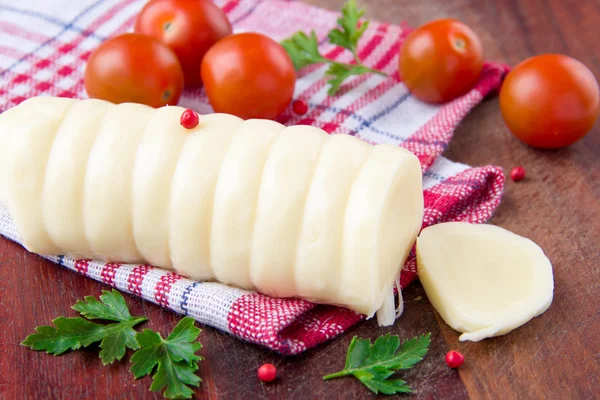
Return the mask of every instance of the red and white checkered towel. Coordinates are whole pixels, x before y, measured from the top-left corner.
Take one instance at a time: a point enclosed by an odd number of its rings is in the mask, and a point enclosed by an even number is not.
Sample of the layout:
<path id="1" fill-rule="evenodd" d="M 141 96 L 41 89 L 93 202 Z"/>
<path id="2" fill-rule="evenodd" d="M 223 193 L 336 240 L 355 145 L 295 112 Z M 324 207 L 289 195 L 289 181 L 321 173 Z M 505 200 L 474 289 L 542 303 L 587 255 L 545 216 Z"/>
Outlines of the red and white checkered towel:
<path id="1" fill-rule="evenodd" d="M 359 52 L 367 65 L 388 72 L 390 78 L 368 75 L 352 78 L 338 96 L 328 98 L 326 82 L 323 78 L 325 66 L 312 66 L 300 71 L 294 98 L 304 100 L 310 108 L 304 116 L 295 115 L 290 107 L 278 119 L 285 124 L 311 124 L 327 131 L 354 135 L 370 143 L 393 143 L 407 148 L 419 157 L 424 170 L 425 210 L 423 226 L 453 220 L 485 222 L 499 204 L 504 182 L 502 169 L 492 166 L 475 168 L 452 162 L 440 156 L 461 119 L 490 92 L 499 86 L 506 69 L 502 65 L 486 64 L 480 81 L 473 90 L 457 100 L 441 106 L 427 105 L 413 98 L 397 77 L 398 48 L 409 30 L 405 27 L 373 22 L 360 41 Z M 185 315 L 249 341 L 266 346 L 283 354 L 296 354 L 338 335 L 364 317 L 343 308 L 314 304 L 300 299 L 278 299 L 216 283 L 191 281 L 174 273 L 147 265 L 109 264 L 60 256 L 49 259 L 72 270 Z M 131 30 L 134 17 L 147 0 L 59 0 L 44 2 L 36 0 L 0 0 L 0 111 L 5 110 L 32 96 L 45 94 L 56 96 L 84 98 L 83 72 L 89 53 L 108 37 Z M 299 30 L 315 30 L 321 41 L 335 24 L 339 14 L 297 2 L 262 0 L 216 1 L 228 15 L 236 31 L 258 31 L 280 40 Z M 199 89 L 184 94 L 180 104 L 206 114 L 211 110 L 204 92 Z M 6 210 L 0 204 L 0 234 L 19 242 L 19 236 Z M 327 57 L 348 62 L 353 59 L 350 53 L 324 42 L 319 48 Z M 413 253 L 401 273 L 401 285 L 406 288 L 417 276 Z"/>

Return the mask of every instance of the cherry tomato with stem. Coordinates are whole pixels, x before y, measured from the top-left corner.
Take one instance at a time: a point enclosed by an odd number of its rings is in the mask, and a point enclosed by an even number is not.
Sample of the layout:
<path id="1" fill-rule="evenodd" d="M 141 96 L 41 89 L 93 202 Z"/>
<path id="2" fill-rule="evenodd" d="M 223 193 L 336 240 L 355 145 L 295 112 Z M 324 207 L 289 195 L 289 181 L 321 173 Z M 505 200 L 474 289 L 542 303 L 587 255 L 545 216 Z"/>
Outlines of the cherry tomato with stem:
<path id="1" fill-rule="evenodd" d="M 256 118 L 273 119 L 289 105 L 292 99 L 296 79 L 294 67 L 290 58 L 282 46 L 271 38 L 257 33 L 242 33 L 229 36 L 216 43 L 206 54 L 202 63 L 201 70 L 202 79 L 210 102 L 215 112 L 229 113 L 244 119 Z"/>
<path id="2" fill-rule="evenodd" d="M 473 88 L 480 76 L 483 66 L 483 55 L 481 42 L 475 33 L 466 25 L 458 21 L 450 19 L 440 19 L 428 23 L 413 31 L 406 39 L 400 48 L 399 67 L 400 77 L 411 93 L 417 98 L 423 101 L 436 104 L 450 101 L 466 93 Z"/>
<path id="3" fill-rule="evenodd" d="M 107 40 L 91 53 L 87 63 L 84 75 L 84 84 L 87 92 L 90 97 L 106 100 L 115 103 L 134 102 L 148 105 L 154 107 L 177 104 L 183 89 L 183 72 L 175 53 L 170 49 L 152 38 L 141 34 L 128 33 Z"/>
<path id="4" fill-rule="evenodd" d="M 500 107 L 502 115 L 510 131 L 523 142 L 534 147 L 550 149 L 560 148 L 571 145 L 581 139 L 592 129 L 600 111 L 600 93 L 598 83 L 592 72 L 582 63 L 568 56 L 556 54 L 546 54 L 530 58 L 517 65 L 505 78 L 500 93 Z"/>
<path id="5" fill-rule="evenodd" d="M 210 47 L 219 40 L 231 34 L 232 30 L 231 24 L 224 12 L 210 0 L 150 0 L 142 9 L 136 18 L 134 32 L 145 34 L 153 37 L 169 47 L 175 52 L 183 68 L 186 87 L 196 87 L 201 85 L 200 68 L 203 57 Z"/>

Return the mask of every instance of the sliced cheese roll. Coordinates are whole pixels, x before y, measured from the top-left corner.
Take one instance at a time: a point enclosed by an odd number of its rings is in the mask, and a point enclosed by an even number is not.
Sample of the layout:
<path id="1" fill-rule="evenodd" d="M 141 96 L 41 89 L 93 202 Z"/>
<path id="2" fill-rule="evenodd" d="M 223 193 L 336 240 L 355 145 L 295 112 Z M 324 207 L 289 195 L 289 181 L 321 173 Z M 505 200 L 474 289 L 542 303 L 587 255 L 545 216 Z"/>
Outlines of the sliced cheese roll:
<path id="1" fill-rule="evenodd" d="M 322 303 L 340 305 L 371 316 L 381 308 L 382 324 L 393 322 L 393 285 L 422 225 L 423 203 L 419 159 L 406 150 L 388 145 L 371 146 L 349 135 L 328 135 L 319 128 L 304 126 L 287 127 L 269 120 L 244 120 L 225 114 L 202 115 L 197 127 L 185 130 L 180 123 L 183 107 L 152 108 L 136 104 L 115 105 L 97 100 L 80 101 L 38 97 L 0 115 L 0 194 L 28 248 L 42 254 L 70 253 L 77 256 L 109 261 L 149 263 L 197 279 L 210 279 L 279 297 L 299 297 Z"/>

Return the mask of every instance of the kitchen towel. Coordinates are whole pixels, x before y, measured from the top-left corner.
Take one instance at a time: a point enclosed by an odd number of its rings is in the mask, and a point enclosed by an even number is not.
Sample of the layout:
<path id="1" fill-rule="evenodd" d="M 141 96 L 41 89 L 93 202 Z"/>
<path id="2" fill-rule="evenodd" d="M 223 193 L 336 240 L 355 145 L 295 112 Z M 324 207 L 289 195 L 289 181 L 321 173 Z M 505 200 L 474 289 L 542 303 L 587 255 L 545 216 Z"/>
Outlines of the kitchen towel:
<path id="1" fill-rule="evenodd" d="M 291 106 L 277 119 L 286 125 L 307 124 L 319 127 L 330 133 L 354 135 L 369 143 L 389 143 L 405 147 L 419 157 L 424 171 L 425 226 L 446 221 L 465 221 L 480 223 L 488 220 L 500 202 L 504 180 L 502 169 L 494 166 L 472 167 L 450 161 L 441 156 L 462 118 L 488 94 L 498 88 L 507 68 L 498 64 L 486 63 L 481 78 L 474 89 L 450 103 L 436 106 L 423 103 L 411 96 L 398 77 L 397 69 L 399 48 L 410 28 L 372 21 L 359 44 L 359 54 L 368 66 L 385 71 L 390 76 L 366 75 L 351 78 L 336 97 L 328 97 L 323 65 L 306 67 L 299 72 L 294 97 L 308 104 L 308 113 L 296 115 Z M 283 354 L 297 354 L 336 336 L 365 317 L 340 307 L 314 304 L 300 299 L 279 299 L 213 282 L 197 282 L 150 265 L 130 265 L 74 259 L 68 256 L 46 257 L 60 265 L 128 293 L 133 294 L 241 338 L 267 347 Z M 60 0 L 40 2 L 36 0 L 0 0 L 0 112 L 12 107 L 30 97 L 40 95 L 87 98 L 83 83 L 85 63 L 91 52 L 106 38 L 132 30 L 133 19 L 147 0 Z M 249 31 L 261 32 L 279 41 L 299 30 L 314 30 L 320 41 L 320 51 L 329 58 L 351 63 L 352 54 L 326 42 L 327 32 L 334 27 L 340 14 L 295 1 L 236 0 L 215 2 L 226 12 L 236 32 Z M 202 113 L 212 112 L 203 89 L 187 90 L 179 103 Z M 18 243 L 20 238 L 6 210 L 0 204 L 0 234 Z M 413 252 L 402 269 L 400 285 L 404 288 L 418 277 Z"/>

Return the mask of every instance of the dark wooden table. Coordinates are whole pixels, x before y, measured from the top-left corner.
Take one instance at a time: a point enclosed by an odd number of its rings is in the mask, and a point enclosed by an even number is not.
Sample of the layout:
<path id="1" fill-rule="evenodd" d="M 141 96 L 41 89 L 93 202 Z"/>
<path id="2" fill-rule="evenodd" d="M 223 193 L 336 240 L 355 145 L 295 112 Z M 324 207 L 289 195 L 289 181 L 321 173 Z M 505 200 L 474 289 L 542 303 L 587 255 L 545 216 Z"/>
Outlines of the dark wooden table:
<path id="1" fill-rule="evenodd" d="M 389 331 L 404 337 L 411 337 L 428 331 L 432 332 L 432 347 L 425 361 L 402 376 L 415 388 L 414 396 L 421 398 L 526 398 L 583 399 L 600 397 L 600 203 L 600 124 L 583 140 L 570 148 L 558 151 L 538 151 L 524 146 L 507 131 L 500 116 L 497 98 L 490 98 L 470 114 L 459 128 L 446 155 L 450 159 L 474 165 L 497 164 L 508 170 L 519 163 L 527 169 L 528 179 L 519 183 L 507 181 L 504 200 L 491 222 L 529 237 L 541 245 L 553 262 L 555 278 L 555 301 L 546 313 L 508 335 L 478 343 L 458 343 L 458 334 L 449 328 L 433 310 L 419 284 L 415 284 L 405 291 L 406 312 L 393 328 L 380 330 L 374 321 L 363 322 L 342 336 L 300 356 L 286 358 L 208 327 L 203 327 L 200 375 L 204 381 L 197 393 L 199 398 L 241 399 L 374 398 L 365 388 L 350 378 L 322 382 L 322 375 L 342 368 L 348 343 L 353 335 L 374 338 Z M 26 252 L 16 244 L 0 238 L 0 399 L 130 399 L 153 398 L 149 392 L 150 378 L 133 381 L 126 362 L 103 368 L 97 357 L 97 350 L 80 351 L 54 357 L 20 347 L 18 343 L 38 325 L 49 323 L 52 318 L 69 313 L 69 306 L 85 295 L 98 295 L 105 286 L 59 267 Z M 600 78 L 600 0 L 417 0 L 363 0 L 369 18 L 395 23 L 407 20 L 413 27 L 440 16 L 458 18 L 473 28 L 482 39 L 487 59 L 506 62 L 513 65 L 530 55 L 553 52 L 571 55 L 585 63 Z M 133 297 L 126 296 L 133 312 L 150 316 L 150 327 L 166 332 L 178 322 L 179 316 Z M 263 385 L 255 377 L 258 366 L 266 362 L 275 363 L 281 378 L 275 384 Z M 466 364 L 459 372 L 446 367 L 443 358 L 448 349 L 457 349 L 465 354 Z M 342 6 L 343 0 L 310 0 L 314 4 L 337 10 Z"/>

